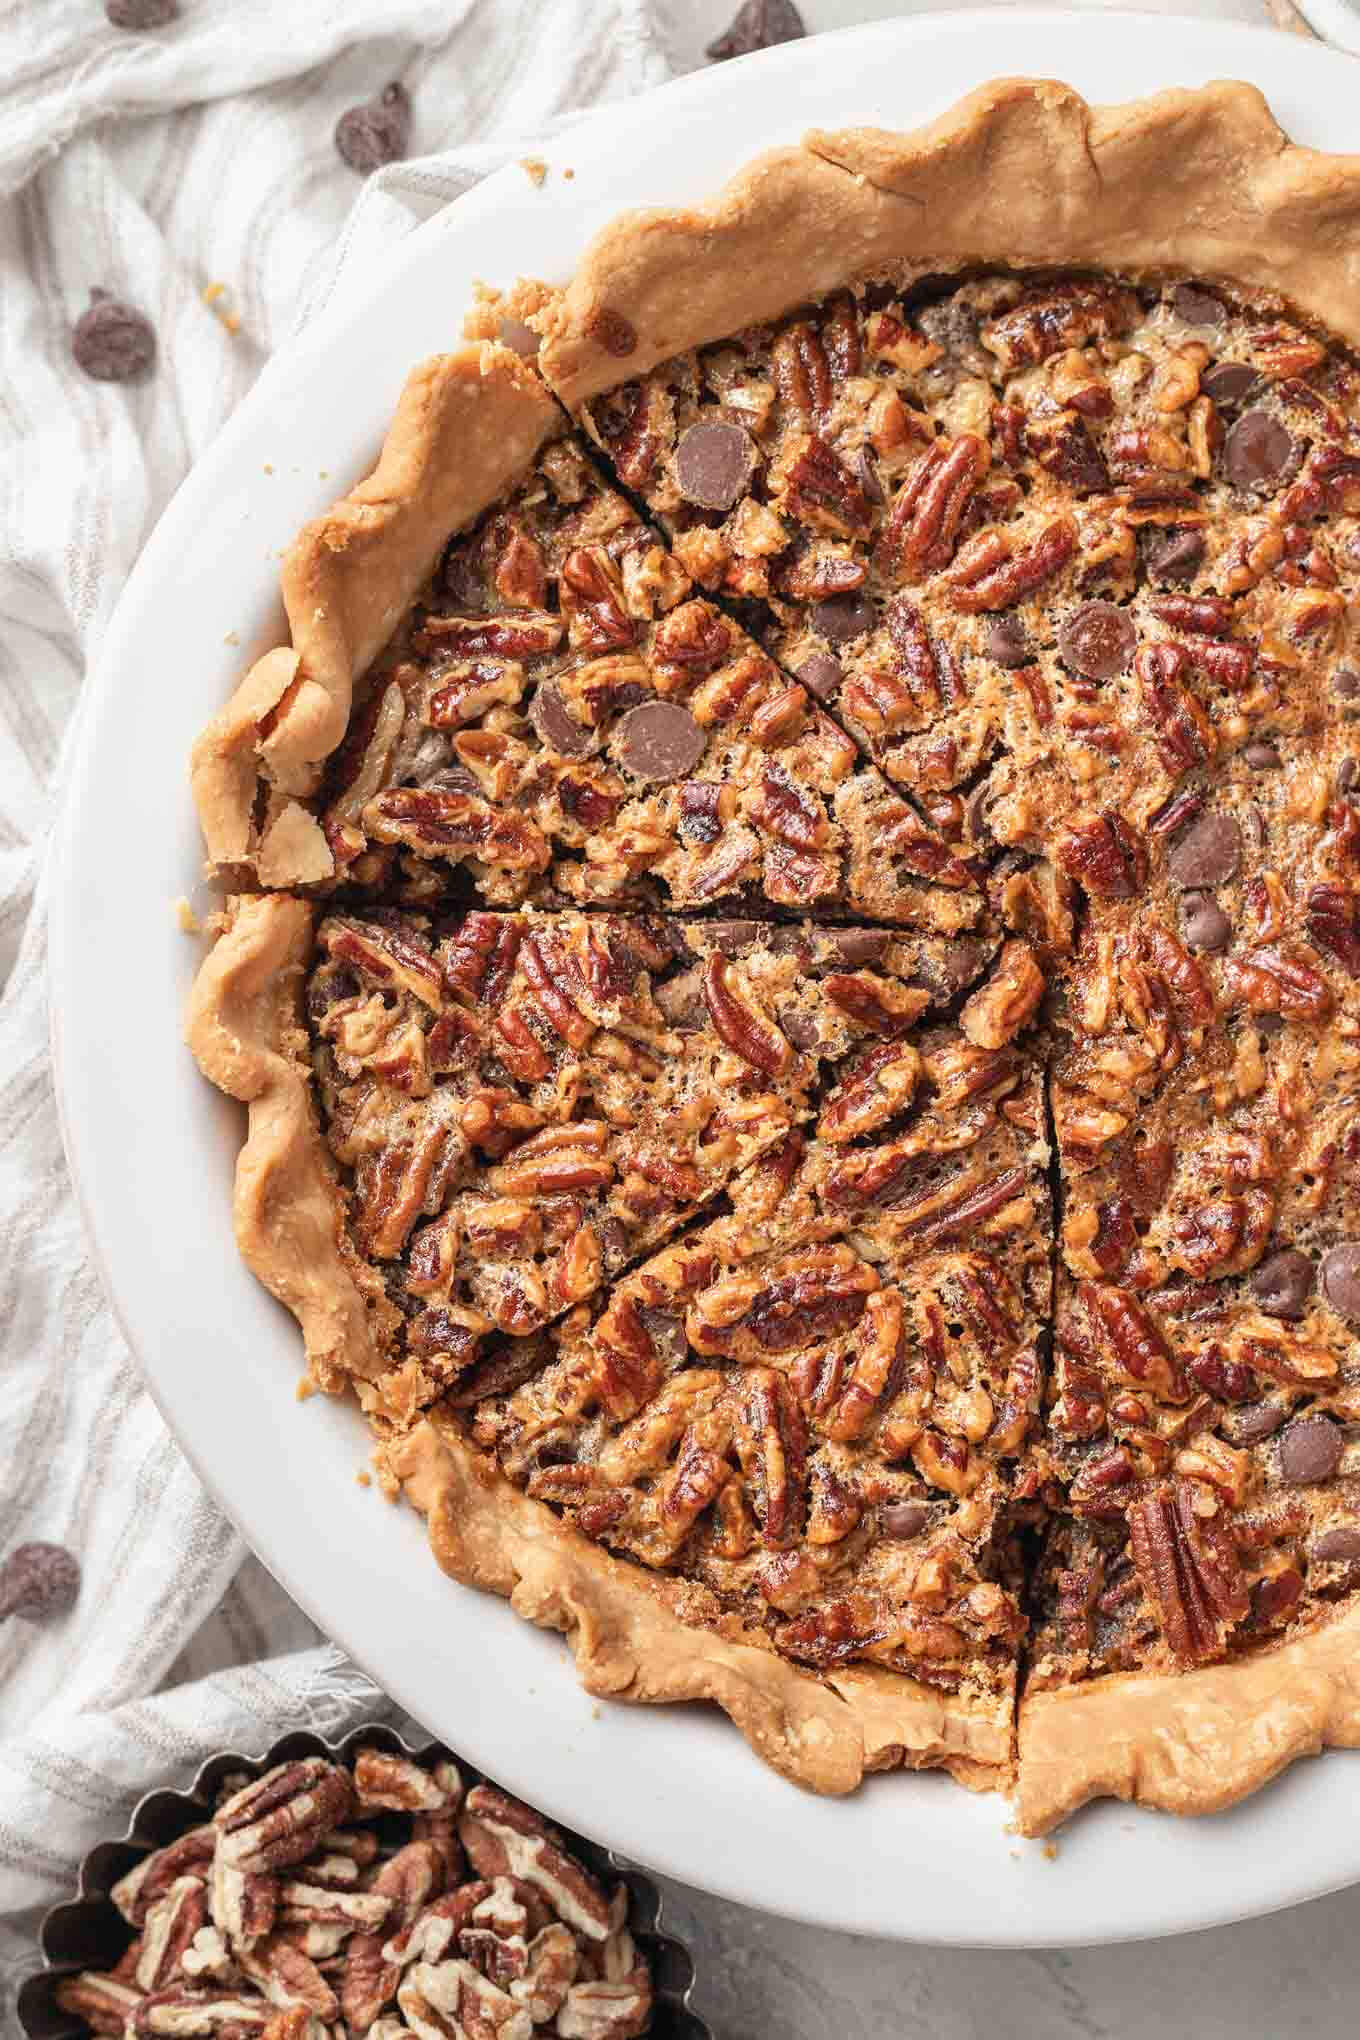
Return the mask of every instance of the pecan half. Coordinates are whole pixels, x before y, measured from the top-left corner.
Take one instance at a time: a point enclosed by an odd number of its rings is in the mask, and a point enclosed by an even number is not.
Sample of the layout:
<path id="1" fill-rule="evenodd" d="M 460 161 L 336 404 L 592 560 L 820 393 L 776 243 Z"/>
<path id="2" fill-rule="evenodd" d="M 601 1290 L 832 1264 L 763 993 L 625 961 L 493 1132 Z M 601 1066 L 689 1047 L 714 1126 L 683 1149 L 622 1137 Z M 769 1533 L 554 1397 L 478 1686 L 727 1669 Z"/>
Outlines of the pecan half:
<path id="1" fill-rule="evenodd" d="M 1310 888 L 1307 897 L 1307 925 L 1313 941 L 1332 954 L 1344 967 L 1351 977 L 1360 977 L 1360 902 L 1350 892 L 1338 885 L 1321 885 Z"/>
<path id="2" fill-rule="evenodd" d="M 1130 1546 L 1137 1571 L 1173 1654 L 1187 1664 L 1206 1662 L 1222 1652 L 1226 1628 L 1244 1619 L 1250 1608 L 1245 1578 L 1229 1532 L 1215 1517 L 1198 1514 L 1194 1483 L 1181 1480 L 1134 1503 L 1128 1511 Z"/>
<path id="3" fill-rule="evenodd" d="M 330 1829 L 342 1823 L 350 1811 L 353 1797 L 350 1778 L 344 1770 L 317 1757 L 281 1764 L 233 1795 L 218 1808 L 213 1819 L 219 1835 L 217 1853 L 221 1861 L 243 1872 L 270 1872 L 302 1862 Z"/>
<path id="4" fill-rule="evenodd" d="M 884 576 L 912 582 L 950 563 L 970 501 L 989 466 L 990 454 L 986 442 L 974 433 L 963 433 L 953 440 L 935 439 L 917 460 L 893 504 L 875 549 L 876 564 Z"/>
<path id="5" fill-rule="evenodd" d="M 483 1878 L 516 1877 L 541 1894 L 556 1915 L 588 1940 L 605 1941 L 612 1928 L 611 1906 L 601 1887 L 585 1868 L 565 1850 L 558 1835 L 532 1810 L 493 1787 L 479 1784 L 467 1794 L 459 1826 L 460 1839 L 473 1866 Z"/>
<path id="6" fill-rule="evenodd" d="M 1072 518 L 1062 517 L 1049 522 L 1029 546 L 1015 552 L 1009 539 L 996 529 L 982 531 L 962 549 L 950 574 L 952 605 L 965 614 L 994 611 L 1010 607 L 1058 573 L 1077 549 L 1077 530 Z"/>
<path id="7" fill-rule="evenodd" d="M 1124 900 L 1138 896 L 1147 881 L 1147 852 L 1139 832 L 1117 812 L 1077 816 L 1057 845 L 1057 859 L 1063 869 L 1095 898 L 1106 900 Z"/>
<path id="8" fill-rule="evenodd" d="M 963 1033 L 978 1047 L 991 1050 L 1003 1047 L 1031 1021 L 1044 995 L 1045 979 L 1034 952 L 1027 942 L 1013 940 L 1005 943 L 997 966 L 990 978 L 968 999 L 959 1018 Z"/>
<path id="9" fill-rule="evenodd" d="M 752 1067 L 773 1078 L 783 1073 L 794 1060 L 794 1050 L 779 1028 L 749 1001 L 735 983 L 731 966 L 725 957 L 716 954 L 708 961 L 703 982 L 705 1000 L 715 1028 L 722 1041 Z"/>

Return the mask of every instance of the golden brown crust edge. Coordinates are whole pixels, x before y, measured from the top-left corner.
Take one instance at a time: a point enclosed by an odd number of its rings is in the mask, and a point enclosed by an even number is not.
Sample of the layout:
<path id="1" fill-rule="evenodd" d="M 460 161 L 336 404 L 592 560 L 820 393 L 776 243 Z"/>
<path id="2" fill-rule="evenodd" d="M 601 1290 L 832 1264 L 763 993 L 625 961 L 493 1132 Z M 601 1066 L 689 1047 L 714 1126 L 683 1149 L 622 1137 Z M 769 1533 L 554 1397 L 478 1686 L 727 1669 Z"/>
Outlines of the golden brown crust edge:
<path id="1" fill-rule="evenodd" d="M 568 287 L 532 320 L 545 334 L 539 366 L 569 409 L 669 358 L 864 277 L 918 275 L 970 265 L 1100 266 L 1140 275 L 1170 269 L 1278 295 L 1342 334 L 1360 333 L 1360 157 L 1317 153 L 1289 142 L 1256 88 L 1231 81 L 1166 92 L 1120 107 L 1091 107 L 1075 90 L 1054 81 L 1013 79 L 991 82 L 918 131 L 812 131 L 800 145 L 759 156 L 702 208 L 627 213 L 595 237 Z"/>
<path id="2" fill-rule="evenodd" d="M 309 1371 L 320 1386 L 334 1389 L 353 1376 L 374 1379 L 385 1366 L 371 1333 L 364 1299 L 346 1260 L 340 1192 L 315 1121 L 305 1036 L 297 1013 L 301 980 L 312 946 L 313 910 L 308 903 L 282 893 L 229 899 L 226 926 L 201 965 L 189 996 L 185 1037 L 204 1075 L 219 1089 L 248 1106 L 248 1134 L 236 1165 L 233 1213 L 238 1250 L 254 1274 L 296 1317 L 302 1330 Z"/>
<path id="3" fill-rule="evenodd" d="M 1018 1729 L 1019 1765 L 1016 1811 L 1021 1833 L 1043 1835 L 1092 1798 L 1114 1797 L 1186 1816 L 1220 1811 L 1259 1789 L 1296 1759 L 1332 1747 L 1360 1747 L 1360 1607 L 1355 1607 L 1262 1655 L 1173 1676 L 1130 1674 L 1034 1695 L 1021 1702 Z"/>
<path id="4" fill-rule="evenodd" d="M 454 531 L 476 518 L 521 476 L 542 443 L 561 425 L 560 413 L 539 380 L 509 349 L 484 343 L 431 358 L 410 373 L 373 472 L 299 533 L 282 562 L 281 584 L 292 644 L 263 654 L 195 744 L 190 777 L 210 862 L 218 867 L 249 866 L 267 886 L 314 883 L 331 875 L 334 866 L 321 829 L 297 800 L 315 791 L 324 762 L 346 734 L 355 683 L 389 639 Z M 271 794 L 263 826 L 255 814 L 261 779 Z"/>
<path id="5" fill-rule="evenodd" d="M 435 1417 L 386 1449 L 387 1463 L 427 1522 L 431 1546 L 440 1567 L 458 1581 L 507 1596 L 519 1616 L 565 1634 L 586 1690 L 627 1702 L 711 1700 L 722 1708 L 762 1759 L 792 1781 L 826 1795 L 850 1792 L 869 1771 L 897 1765 L 946 1768 L 971 1787 L 1006 1786 L 1011 1770 L 1011 1699 L 970 1703 L 870 1666 L 853 1667 L 824 1681 L 794 1667 L 757 1641 L 728 1637 L 684 1616 L 685 1584 L 651 1576 L 607 1553 L 513 1485 L 451 1425 Z"/>

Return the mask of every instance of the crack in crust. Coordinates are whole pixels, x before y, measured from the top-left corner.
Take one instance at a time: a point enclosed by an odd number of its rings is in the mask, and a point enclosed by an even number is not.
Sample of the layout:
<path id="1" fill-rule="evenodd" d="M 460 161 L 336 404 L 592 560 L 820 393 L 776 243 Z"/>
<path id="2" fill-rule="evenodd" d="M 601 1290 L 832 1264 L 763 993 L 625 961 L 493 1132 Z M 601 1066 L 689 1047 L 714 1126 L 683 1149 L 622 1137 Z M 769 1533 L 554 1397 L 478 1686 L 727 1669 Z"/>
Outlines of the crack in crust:
<path id="1" fill-rule="evenodd" d="M 907 135 L 878 130 L 812 131 L 801 144 L 760 155 L 703 207 L 627 212 L 596 236 L 568 286 L 530 316 L 545 337 L 539 363 L 551 387 L 570 409 L 678 354 L 771 319 L 848 283 L 889 274 L 901 280 L 980 264 L 1017 268 L 1091 265 L 1138 277 L 1171 269 L 1286 297 L 1307 314 L 1344 332 L 1360 329 L 1360 158 L 1321 154 L 1290 143 L 1255 87 L 1229 82 L 1166 92 L 1121 107 L 1092 107 L 1071 88 L 1053 81 L 1009 79 L 983 86 L 933 122 Z"/>
<path id="2" fill-rule="evenodd" d="M 309 1373 L 322 1387 L 337 1388 L 349 1378 L 374 1379 L 385 1365 L 375 1340 L 345 1237 L 341 1194 L 317 1128 L 306 1037 L 297 1010 L 302 977 L 311 953 L 313 912 L 309 904 L 286 894 L 229 899 L 226 926 L 199 969 L 186 1011 L 186 1040 L 204 1075 L 220 1090 L 248 1106 L 248 1134 L 236 1165 L 233 1216 L 238 1249 L 256 1277 L 296 1317 L 302 1329 Z"/>
<path id="3" fill-rule="evenodd" d="M 746 1632 L 705 1626 L 707 1595 L 684 1582 L 646 1577 L 564 1524 L 545 1504 L 527 1498 L 449 1424 L 435 1417 L 385 1449 L 386 1463 L 427 1521 L 432 1551 L 441 1568 L 457 1581 L 505 1595 L 520 1617 L 565 1634 L 586 1691 L 635 1703 L 706 1699 L 718 1703 L 762 1759 L 795 1783 L 827 1795 L 855 1790 L 866 1772 L 900 1766 L 945 1768 L 972 1789 L 1005 1788 L 1011 1777 L 1011 1698 L 971 1701 L 929 1689 L 906 1677 L 862 1665 L 821 1678 L 799 1671 Z"/>
<path id="4" fill-rule="evenodd" d="M 215 866 L 253 869 L 261 883 L 279 887 L 319 882 L 334 875 L 334 860 L 321 828 L 298 801 L 316 791 L 324 762 L 342 741 L 349 723 L 354 683 L 387 642 L 453 531 L 475 518 L 517 480 L 544 441 L 561 425 L 560 413 L 537 379 L 508 349 L 486 344 L 431 358 L 410 373 L 373 472 L 298 534 L 284 559 L 280 581 L 292 643 L 263 654 L 195 744 L 190 778 L 209 857 Z"/>

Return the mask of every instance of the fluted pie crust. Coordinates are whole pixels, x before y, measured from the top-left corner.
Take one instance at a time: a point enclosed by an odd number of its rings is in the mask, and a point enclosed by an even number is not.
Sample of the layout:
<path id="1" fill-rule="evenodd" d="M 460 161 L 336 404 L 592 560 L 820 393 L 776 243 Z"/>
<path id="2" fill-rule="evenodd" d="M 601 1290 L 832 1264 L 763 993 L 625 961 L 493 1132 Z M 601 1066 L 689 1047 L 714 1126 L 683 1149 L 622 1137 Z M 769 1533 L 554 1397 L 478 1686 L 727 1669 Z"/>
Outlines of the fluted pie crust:
<path id="1" fill-rule="evenodd" d="M 551 391 L 570 412 L 663 361 L 867 277 L 911 278 L 991 264 L 1015 269 L 1094 266 L 1135 278 L 1184 273 L 1288 303 L 1341 334 L 1360 333 L 1360 159 L 1317 155 L 1288 142 L 1255 89 L 1230 83 L 1097 109 L 1060 84 L 1017 80 L 991 84 L 915 134 L 824 132 L 759 158 L 702 209 L 626 214 L 596 238 L 564 291 L 524 286 L 473 319 L 482 341 L 423 365 L 407 384 L 376 471 L 298 537 L 282 573 L 291 644 L 264 654 L 195 747 L 193 782 L 211 865 L 234 892 L 189 1004 L 188 1040 L 207 1077 L 250 1110 L 234 1203 L 238 1244 L 253 1273 L 300 1319 L 311 1375 L 329 1390 L 351 1384 L 370 1409 L 382 1365 L 370 1328 L 376 1280 L 349 1245 L 343 1193 L 320 1133 L 297 996 L 314 934 L 313 888 L 335 875 L 330 845 L 306 803 L 348 727 L 354 688 L 422 586 L 448 537 L 498 500 L 561 425 Z M 525 1618 L 565 1632 L 588 1690 L 628 1700 L 713 1699 L 776 1770 L 822 1793 L 851 1791 L 867 1771 L 895 1765 L 944 1767 L 968 1786 L 1016 1787 L 1021 1830 L 1041 1834 L 1102 1793 L 1188 1814 L 1218 1809 L 1256 1789 L 1296 1755 L 1360 1742 L 1359 1611 L 1353 1609 L 1251 1656 L 1178 1675 L 1114 1676 L 1019 1701 L 950 1694 L 865 1664 L 819 1674 L 793 1666 L 695 1587 L 615 1558 L 517 1488 L 453 1425 L 435 1414 L 385 1445 L 387 1465 L 426 1520 L 436 1560 L 455 1579 L 506 1595 Z M 540 377 L 491 337 L 506 306 L 541 332 Z"/>

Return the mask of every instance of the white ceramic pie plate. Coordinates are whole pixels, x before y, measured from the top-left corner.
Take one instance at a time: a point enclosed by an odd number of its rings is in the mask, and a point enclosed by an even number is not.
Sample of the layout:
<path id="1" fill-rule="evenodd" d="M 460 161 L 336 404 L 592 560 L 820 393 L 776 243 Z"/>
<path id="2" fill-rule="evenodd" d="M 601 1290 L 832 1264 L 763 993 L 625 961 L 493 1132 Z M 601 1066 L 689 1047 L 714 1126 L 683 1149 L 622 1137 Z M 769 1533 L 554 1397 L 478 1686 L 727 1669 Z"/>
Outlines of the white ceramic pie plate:
<path id="1" fill-rule="evenodd" d="M 487 182 L 395 248 L 383 272 L 278 360 L 177 494 L 130 579 L 89 686 L 55 889 L 51 972 L 59 1083 L 70 1158 L 102 1277 L 168 1422 L 206 1482 L 283 1585 L 426 1727 L 548 1812 L 657 1869 L 744 1903 L 863 1933 L 955 1944 L 1044 1945 L 1165 1934 L 1263 1912 L 1360 1879 L 1360 1760 L 1339 1753 L 1302 1765 L 1233 1814 L 1192 1824 L 1106 1805 L 1077 1818 L 1054 1860 L 1006 1835 L 1003 1802 L 969 1795 L 939 1776 L 880 1776 L 849 1801 L 818 1801 L 769 1773 L 714 1709 L 597 1704 L 580 1691 L 562 1642 L 522 1624 L 502 1602 L 453 1586 L 434 1570 L 417 1517 L 355 1484 L 367 1442 L 355 1415 L 323 1398 L 293 1400 L 300 1351 L 294 1325 L 241 1268 L 232 1245 L 227 1199 L 242 1117 L 199 1078 L 179 1040 L 179 1013 L 199 950 L 177 930 L 171 901 L 194 888 L 200 851 L 184 770 L 193 734 L 233 685 L 247 653 L 276 640 L 275 556 L 297 527 L 370 463 L 408 367 L 453 340 L 474 279 L 566 274 L 590 231 L 628 203 L 688 201 L 710 191 L 760 146 L 793 139 L 809 124 L 913 126 L 991 75 L 1061 76 L 1099 102 L 1230 75 L 1257 81 L 1298 140 L 1339 150 L 1354 144 L 1355 63 L 1282 34 L 1151 15 L 1082 16 L 1019 12 L 937 15 L 844 32 L 697 75 L 581 128 L 552 152 L 553 173 L 540 190 L 516 167 Z"/>

